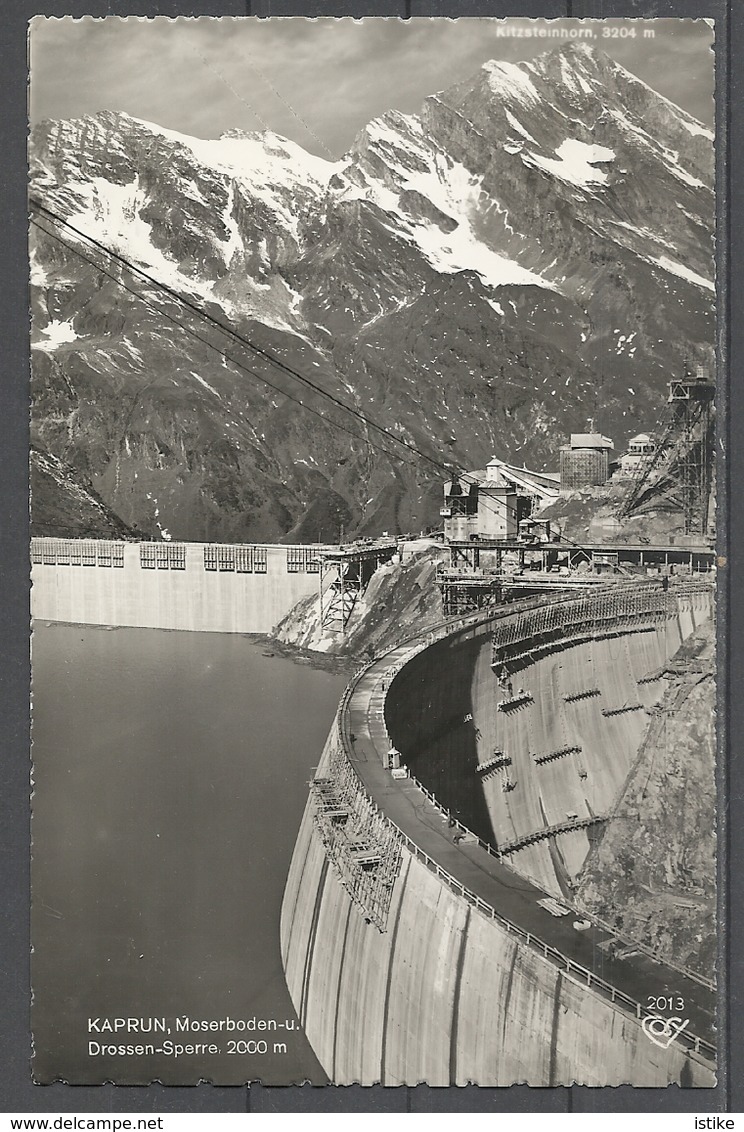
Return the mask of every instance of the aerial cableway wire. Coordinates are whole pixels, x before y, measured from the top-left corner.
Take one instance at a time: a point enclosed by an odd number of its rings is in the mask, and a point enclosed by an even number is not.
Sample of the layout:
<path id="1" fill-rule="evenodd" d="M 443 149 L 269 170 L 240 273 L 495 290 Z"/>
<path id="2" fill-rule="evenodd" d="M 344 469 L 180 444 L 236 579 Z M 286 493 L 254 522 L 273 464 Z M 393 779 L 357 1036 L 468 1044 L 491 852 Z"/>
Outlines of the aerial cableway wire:
<path id="1" fill-rule="evenodd" d="M 451 476 L 454 472 L 463 472 L 454 465 L 442 465 L 434 459 L 318 386 L 302 375 L 297 374 L 280 359 L 275 358 L 174 291 L 99 242 L 58 217 L 32 199 L 31 203 L 38 209 L 86 240 L 127 269 L 143 277 L 157 290 L 163 291 L 171 298 L 277 367 L 287 372 L 290 377 L 298 378 L 316 394 L 331 400 L 336 407 L 355 416 L 366 425 L 379 431 L 387 439 L 409 450 L 421 460 L 428 462 L 439 472 Z M 45 227 L 32 217 L 35 226 L 111 280 L 159 316 L 163 317 L 237 367 L 316 416 L 325 423 L 374 448 L 392 460 L 403 463 L 415 470 L 421 470 L 419 465 L 359 434 L 327 416 L 235 358 L 151 301 L 65 240 L 57 233 Z M 517 514 L 513 508 L 508 508 L 512 513 Z"/>
<path id="2" fill-rule="evenodd" d="M 342 431 L 352 438 L 369 445 L 390 458 L 403 463 L 412 468 L 417 469 L 419 465 L 385 448 L 362 435 L 352 431 L 339 422 L 331 420 L 323 413 L 278 385 L 273 384 L 268 378 L 254 370 L 228 353 L 164 310 L 130 287 L 121 279 L 85 255 L 78 249 L 55 233 L 32 219 L 35 226 L 71 252 L 77 255 L 96 270 L 111 280 L 158 316 L 166 319 L 178 328 L 221 356 L 227 362 L 266 385 L 275 392 L 310 412 L 331 427 Z"/>
<path id="3" fill-rule="evenodd" d="M 55 223 L 61 225 L 88 242 L 130 271 L 140 276 L 157 289 L 162 291 L 189 310 L 268 362 L 330 401 L 344 411 L 362 421 L 368 428 L 372 428 L 389 440 L 403 447 L 419 458 L 424 460 L 439 471 L 451 475 L 454 466 L 441 463 L 365 415 L 361 411 L 339 399 L 333 394 L 323 389 L 293 367 L 249 340 L 205 311 L 196 304 L 134 264 L 93 237 L 88 235 L 32 198 L 32 205 Z M 80 254 L 78 249 L 70 249 Z"/>
<path id="4" fill-rule="evenodd" d="M 469 472 L 455 464 L 442 464 L 419 449 L 320 387 L 285 363 L 253 343 L 174 290 L 91 236 L 78 229 L 31 197 L 30 203 L 54 222 L 60 224 L 98 249 L 132 273 L 140 276 L 155 288 L 259 356 L 310 388 L 315 393 L 329 400 L 340 409 L 354 416 L 368 427 L 376 430 L 389 440 L 403 447 L 436 469 L 439 474 L 469 476 Z M 237 367 L 316 416 L 325 423 L 374 448 L 392 460 L 396 460 L 416 470 L 418 465 L 376 444 L 367 436 L 361 436 L 337 422 L 331 420 L 310 405 L 270 382 L 267 378 L 226 353 L 217 346 L 125 284 L 123 280 L 107 271 L 57 234 L 51 231 L 32 218 L 32 223 L 122 288 L 157 314 L 162 316 Z M 518 514 L 517 509 L 507 506 L 501 510 L 491 506 L 485 501 L 486 509 L 497 515 L 507 513 L 514 517 Z M 559 540 L 576 549 L 583 550 L 581 546 L 561 533 Z"/>
<path id="5" fill-rule="evenodd" d="M 221 349 L 216 344 L 201 336 L 196 331 L 168 313 L 161 307 L 156 306 L 141 294 L 125 284 L 122 279 L 108 271 L 99 264 L 85 255 L 77 248 L 32 218 L 32 222 L 39 229 L 115 283 L 158 316 L 163 317 L 204 345 L 218 353 L 221 357 L 248 375 L 254 377 L 277 393 L 310 412 L 328 426 L 342 431 L 351 437 L 387 456 L 391 460 L 404 464 L 416 471 L 420 471 L 420 465 L 406 459 L 402 455 L 391 452 L 366 436 L 355 433 L 339 422 L 331 420 L 324 414 L 299 398 L 294 396 L 286 390 L 270 382 L 268 378 L 254 370 Z M 418 449 L 413 449 L 422 459 L 427 461 L 440 471 L 452 476 L 453 470 L 462 474 L 469 474 L 453 465 L 440 465 Z M 229 330 L 217 321 L 212 319 L 190 303 L 185 303 L 188 307 L 222 329 Z M 181 302 L 180 297 L 158 281 L 152 280 L 154 286 L 164 290 L 172 297 Z M 503 513 L 485 502 L 485 509 L 496 515 Z M 325 396 L 330 396 L 320 388 L 308 382 L 316 393 Z M 406 442 L 386 432 L 390 439 L 409 447 Z M 354 410 L 350 409 L 365 422 L 381 428 Z M 505 506 L 505 511 L 516 517 L 517 509 Z M 348 408 L 342 403 L 333 398 L 334 402 L 342 409 Z M 121 259 L 122 263 L 128 267 L 128 261 Z M 244 344 L 254 348 L 246 340 Z M 243 341 L 241 337 L 235 334 L 239 341 Z"/>
<path id="6" fill-rule="evenodd" d="M 434 468 L 438 473 L 449 477 L 471 475 L 468 471 L 453 463 L 445 464 L 440 462 L 324 389 L 286 363 L 224 324 L 199 306 L 98 240 L 79 229 L 33 198 L 29 198 L 31 205 L 46 218 L 67 229 L 146 282 L 204 321 L 320 396 L 326 398 L 339 409 L 351 415 L 392 442 L 405 449 Z M 130 287 L 121 279 L 90 259 L 78 248 L 69 243 L 31 217 L 34 225 L 104 275 L 145 305 L 160 317 L 164 317 L 207 347 L 243 371 L 313 414 L 332 428 L 337 428 L 353 438 L 414 469 L 419 465 L 374 443 L 368 436 L 359 435 L 338 422 L 331 420 L 312 406 L 273 383 L 267 378 L 236 359 Z M 514 517 L 518 514 L 517 509 L 507 506 L 501 510 L 486 504 L 486 509 L 497 515 L 507 513 Z M 560 533 L 559 540 L 576 549 L 583 550 L 582 546 Z"/>

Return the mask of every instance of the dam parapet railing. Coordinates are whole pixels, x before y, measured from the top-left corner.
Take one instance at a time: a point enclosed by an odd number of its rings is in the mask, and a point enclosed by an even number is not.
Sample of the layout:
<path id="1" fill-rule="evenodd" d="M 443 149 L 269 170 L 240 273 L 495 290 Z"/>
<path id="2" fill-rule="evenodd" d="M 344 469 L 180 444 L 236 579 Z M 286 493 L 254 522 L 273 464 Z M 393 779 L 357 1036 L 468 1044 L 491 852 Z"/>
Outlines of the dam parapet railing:
<path id="1" fill-rule="evenodd" d="M 661 956 L 659 952 L 638 941 L 620 933 L 611 925 L 594 913 L 590 914 L 562 895 L 558 903 L 577 916 L 590 922 L 608 934 L 615 941 L 624 947 L 642 953 L 655 962 L 662 962 L 671 969 L 711 991 L 716 991 L 716 981 L 706 979 L 697 972 Z M 468 842 L 477 843 L 481 849 L 508 867 L 508 863 L 499 851 L 481 838 L 466 826 L 438 801 L 434 794 L 415 777 L 409 773 L 408 778 L 416 787 L 440 813 L 451 829 L 457 830 Z"/>
<path id="2" fill-rule="evenodd" d="M 536 935 L 514 923 L 469 889 L 422 849 L 383 812 L 358 779 L 358 790 L 386 828 L 392 831 L 399 843 L 441 880 L 457 895 L 487 918 L 498 923 L 501 928 L 566 973 L 573 976 L 611 1002 L 620 1006 L 639 1021 L 655 1016 L 654 1011 L 620 990 L 587 968 L 571 959 Z M 713 1060 L 717 1054 L 715 1046 L 686 1029 L 677 1038 L 691 1051 Z M 357 884 L 351 889 L 342 877 L 342 882 L 354 901 L 360 905 L 362 913 L 375 923 L 366 904 L 361 900 Z M 415 780 L 411 780 L 431 798 L 430 794 Z M 465 833 L 465 827 L 455 822 Z M 476 838 L 484 848 L 490 848 Z"/>
<path id="3" fill-rule="evenodd" d="M 347 839 L 348 850 L 339 854 L 339 839 L 329 835 L 330 825 L 321 828 L 321 837 L 342 883 L 364 916 L 381 931 L 385 931 L 393 885 L 401 867 L 400 849 L 404 847 L 466 903 L 555 966 L 641 1022 L 654 1014 L 652 1010 L 531 932 L 514 923 L 447 871 L 384 812 L 367 790 L 355 765 L 354 736 L 351 729 L 350 707 L 362 681 L 376 669 L 383 696 L 392 679 L 416 654 L 455 634 L 472 629 L 489 631 L 492 623 L 503 629 L 508 621 L 516 624 L 518 632 L 508 629 L 511 645 L 526 640 L 531 614 L 536 615 L 533 625 L 550 625 L 550 633 L 557 631 L 544 607 L 574 605 L 569 621 L 583 608 L 575 594 L 564 598 L 530 598 L 502 607 L 442 621 L 422 633 L 410 635 L 382 657 L 371 661 L 354 675 L 339 704 L 328 747 L 330 775 L 326 782 L 340 781 L 346 805 L 360 806 L 367 845 Z M 637 625 L 674 616 L 684 601 L 711 599 L 711 583 L 686 581 L 667 586 L 655 582 L 620 583 L 586 596 L 590 602 L 599 603 L 597 623 L 608 629 L 613 616 L 607 611 L 612 604 L 600 600 L 610 591 L 615 596 L 617 621 L 627 613 Z M 503 864 L 500 854 L 451 815 L 418 780 L 407 774 L 406 780 L 417 788 L 451 825 Z M 681 1031 L 677 1038 L 688 1050 L 715 1061 L 716 1047 L 688 1030 Z M 654 951 L 624 937 L 593 916 L 590 921 L 618 942 L 659 961 Z M 712 991 L 716 984 L 664 960 L 666 965 Z M 372 900 L 371 881 L 381 863 L 383 867 Z M 314 822 L 322 827 L 324 821 L 316 800 Z M 382 740 L 391 745 L 383 721 L 380 728 Z"/>
<path id="4" fill-rule="evenodd" d="M 561 644 L 584 639 L 612 628 L 613 621 L 624 632 L 658 623 L 675 614 L 681 600 L 697 597 L 710 598 L 715 586 L 708 580 L 661 581 L 653 580 L 611 583 L 579 597 L 574 593 L 532 596 L 469 614 L 444 619 L 421 631 L 404 636 L 386 655 L 397 654 L 388 674 L 393 676 L 415 655 L 434 644 L 464 630 L 482 628 L 494 624 L 493 651 L 524 643 L 542 634 L 560 635 Z M 352 683 L 382 659 L 378 658 L 354 674 Z M 574 638 L 561 630 L 572 623 L 578 627 Z M 579 617 L 592 617 L 596 629 L 583 620 Z"/>
<path id="5" fill-rule="evenodd" d="M 33 565 L 98 567 L 118 569 L 137 567 L 143 570 L 182 571 L 198 567 L 207 572 L 226 573 L 265 574 L 271 565 L 268 559 L 278 553 L 277 565 L 280 561 L 288 573 L 320 573 L 320 554 L 330 548 L 325 544 L 273 544 L 263 543 L 239 544 L 189 542 L 166 540 L 158 542 L 39 536 L 31 538 L 31 561 Z"/>

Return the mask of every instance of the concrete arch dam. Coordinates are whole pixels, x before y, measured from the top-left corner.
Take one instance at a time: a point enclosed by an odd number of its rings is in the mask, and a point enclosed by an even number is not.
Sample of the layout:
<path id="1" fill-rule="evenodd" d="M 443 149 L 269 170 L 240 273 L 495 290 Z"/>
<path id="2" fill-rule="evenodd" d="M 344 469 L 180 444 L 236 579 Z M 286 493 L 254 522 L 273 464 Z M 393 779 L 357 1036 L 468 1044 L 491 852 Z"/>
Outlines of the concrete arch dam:
<path id="1" fill-rule="evenodd" d="M 712 612 L 713 590 L 704 584 L 686 583 L 668 590 L 651 584 L 602 588 L 586 596 L 520 603 L 446 624 L 403 644 L 362 671 L 344 694 L 313 782 L 289 872 L 282 909 L 281 944 L 286 980 L 303 1028 L 334 1083 L 529 1085 L 714 1085 L 714 987 L 690 973 L 665 965 L 641 949 L 623 948 L 599 923 L 577 932 L 574 915 L 555 916 L 555 900 L 569 901 L 572 882 L 636 759 L 652 708 L 662 694 L 664 664 Z M 664 1047 L 649 1037 L 650 997 L 667 992 L 684 997 L 687 1026 Z M 387 766 L 392 742 L 410 771 L 402 777 Z"/>

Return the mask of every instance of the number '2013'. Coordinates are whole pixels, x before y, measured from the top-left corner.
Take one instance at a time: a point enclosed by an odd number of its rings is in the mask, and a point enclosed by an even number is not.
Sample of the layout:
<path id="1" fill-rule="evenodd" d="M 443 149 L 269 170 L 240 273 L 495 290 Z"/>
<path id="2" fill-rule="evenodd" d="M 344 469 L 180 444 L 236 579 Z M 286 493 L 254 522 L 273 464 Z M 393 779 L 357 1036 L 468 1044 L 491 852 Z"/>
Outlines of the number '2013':
<path id="1" fill-rule="evenodd" d="M 684 1000 L 681 996 L 675 995 L 648 995 L 648 1002 L 649 1008 L 659 1011 L 670 1011 L 675 1010 L 680 1011 L 684 1010 Z"/>

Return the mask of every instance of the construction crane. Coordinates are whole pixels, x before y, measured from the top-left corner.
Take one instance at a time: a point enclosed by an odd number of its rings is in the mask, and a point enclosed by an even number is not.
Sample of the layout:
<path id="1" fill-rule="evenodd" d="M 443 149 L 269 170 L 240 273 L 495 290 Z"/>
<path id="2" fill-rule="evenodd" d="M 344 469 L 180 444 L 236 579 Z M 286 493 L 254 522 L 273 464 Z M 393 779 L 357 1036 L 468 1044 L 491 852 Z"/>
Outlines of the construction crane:
<path id="1" fill-rule="evenodd" d="M 626 495 L 619 508 L 618 518 L 625 519 L 642 510 L 665 501 L 679 507 L 683 513 L 685 534 L 706 535 L 714 450 L 714 409 L 715 385 L 708 377 L 704 366 L 698 364 L 694 378 L 688 370 L 684 378 L 669 382 L 669 394 L 660 440 L 652 457 L 638 464 Z"/>

